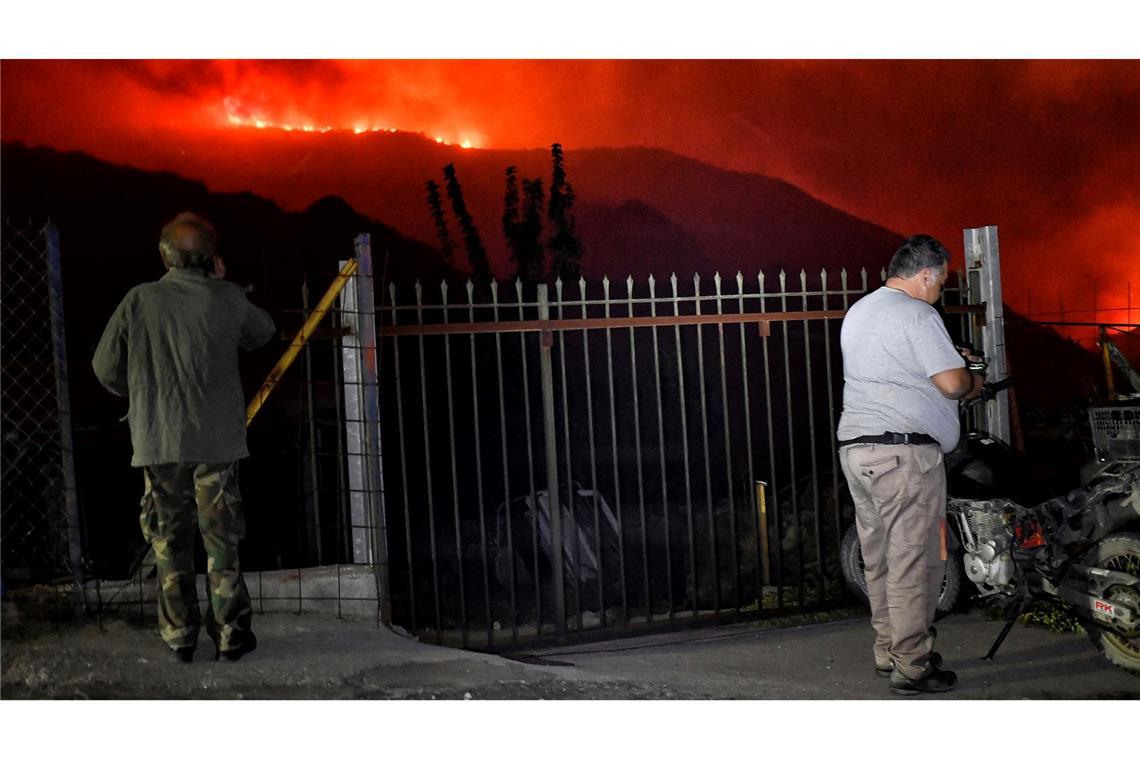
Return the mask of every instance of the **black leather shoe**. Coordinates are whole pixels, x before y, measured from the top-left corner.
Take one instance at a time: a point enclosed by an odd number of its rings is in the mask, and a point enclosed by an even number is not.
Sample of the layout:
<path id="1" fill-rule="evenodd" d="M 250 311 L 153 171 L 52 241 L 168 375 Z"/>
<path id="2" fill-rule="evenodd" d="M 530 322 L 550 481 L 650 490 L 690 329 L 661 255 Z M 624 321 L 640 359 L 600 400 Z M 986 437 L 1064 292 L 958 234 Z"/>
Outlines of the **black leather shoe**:
<path id="1" fill-rule="evenodd" d="M 889 678 L 894 671 L 893 662 L 884 667 L 875 666 L 875 674 L 880 677 Z M 938 652 L 932 652 L 929 662 L 931 666 L 937 669 L 942 667 L 943 662 L 942 655 Z"/>
<path id="2" fill-rule="evenodd" d="M 227 661 L 237 661 L 243 656 L 255 650 L 257 645 L 257 639 L 251 630 L 245 634 L 241 643 L 238 647 L 226 650 L 216 650 L 216 654 L 215 659 L 219 659 Z"/>
<path id="3" fill-rule="evenodd" d="M 172 654 L 175 660 L 180 663 L 192 663 L 195 651 L 195 646 L 172 648 Z"/>
<path id="4" fill-rule="evenodd" d="M 917 679 L 907 678 L 897 671 L 892 674 L 890 680 L 891 689 L 897 694 L 908 696 L 923 693 L 940 693 L 952 690 L 956 685 L 957 677 L 954 672 L 941 670 L 934 668 L 922 677 Z"/>

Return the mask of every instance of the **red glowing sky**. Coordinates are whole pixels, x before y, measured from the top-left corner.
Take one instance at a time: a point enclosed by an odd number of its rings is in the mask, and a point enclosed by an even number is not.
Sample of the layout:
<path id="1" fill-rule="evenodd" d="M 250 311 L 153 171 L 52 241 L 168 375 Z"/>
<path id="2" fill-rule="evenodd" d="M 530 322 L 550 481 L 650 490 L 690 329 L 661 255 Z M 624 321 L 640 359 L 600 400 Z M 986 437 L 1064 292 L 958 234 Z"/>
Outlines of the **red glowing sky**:
<path id="1" fill-rule="evenodd" d="M 393 127 L 487 148 L 533 148 L 560 141 L 568 148 L 638 145 L 659 146 L 721 167 L 782 177 L 835 206 L 904 234 L 928 230 L 960 253 L 962 228 L 996 223 L 1000 228 L 1007 303 L 1025 310 L 1032 288 L 1033 310 L 1054 309 L 1063 286 L 1067 308 L 1091 302 L 1094 287 L 1100 307 L 1125 305 L 1130 280 L 1140 293 L 1140 128 L 1140 64 L 1132 61 L 4 61 L 2 75 L 2 139 L 90 152 L 101 158 L 150 167 L 147 150 L 166 135 L 235 127 L 230 117 L 281 124 L 349 128 Z"/>

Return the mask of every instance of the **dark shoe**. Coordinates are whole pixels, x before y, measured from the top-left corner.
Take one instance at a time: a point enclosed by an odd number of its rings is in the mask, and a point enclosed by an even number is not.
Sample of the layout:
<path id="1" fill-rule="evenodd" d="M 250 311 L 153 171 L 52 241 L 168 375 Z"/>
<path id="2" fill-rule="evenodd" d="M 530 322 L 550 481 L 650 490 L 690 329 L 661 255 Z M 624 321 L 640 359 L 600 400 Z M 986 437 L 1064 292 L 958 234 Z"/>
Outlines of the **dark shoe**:
<path id="1" fill-rule="evenodd" d="M 228 661 L 237 661 L 243 656 L 255 650 L 257 645 L 257 640 L 255 635 L 250 631 L 245 634 L 241 643 L 237 647 L 226 650 L 217 650 L 215 659 L 220 659 Z"/>
<path id="2" fill-rule="evenodd" d="M 177 662 L 184 663 L 192 663 L 194 657 L 195 649 L 194 645 L 186 647 L 175 648 L 171 650 L 174 658 Z"/>
<path id="3" fill-rule="evenodd" d="M 885 667 L 875 666 L 875 674 L 880 677 L 889 678 L 894 671 L 893 661 Z M 936 669 L 941 668 L 943 661 L 942 655 L 937 652 L 932 652 L 929 662 L 931 666 Z"/>
<path id="4" fill-rule="evenodd" d="M 891 689 L 897 694 L 908 696 L 923 693 L 938 693 L 950 691 L 955 687 L 958 678 L 954 672 L 941 670 L 934 668 L 922 677 L 917 679 L 907 678 L 897 671 L 892 674 L 890 680 Z"/>

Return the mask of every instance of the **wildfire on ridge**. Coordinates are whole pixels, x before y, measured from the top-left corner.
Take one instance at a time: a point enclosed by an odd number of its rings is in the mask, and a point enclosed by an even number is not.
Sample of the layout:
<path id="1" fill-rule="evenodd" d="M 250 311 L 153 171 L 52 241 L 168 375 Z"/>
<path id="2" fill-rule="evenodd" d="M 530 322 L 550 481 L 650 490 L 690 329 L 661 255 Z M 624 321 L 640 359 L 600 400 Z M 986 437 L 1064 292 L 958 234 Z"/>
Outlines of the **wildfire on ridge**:
<path id="1" fill-rule="evenodd" d="M 350 131 L 357 135 L 384 132 L 392 134 L 402 131 L 396 128 L 358 122 L 350 127 L 341 127 L 308 123 L 297 124 L 286 122 L 277 122 L 263 117 L 259 114 L 250 113 L 233 98 L 225 98 L 224 105 L 228 124 L 237 127 L 250 127 L 258 129 L 272 129 L 290 132 L 295 131 L 325 133 L 336 131 Z M 465 149 L 478 148 L 468 137 L 458 142 L 458 147 Z M 453 142 L 441 136 L 435 136 L 434 142 L 450 147 Z"/>

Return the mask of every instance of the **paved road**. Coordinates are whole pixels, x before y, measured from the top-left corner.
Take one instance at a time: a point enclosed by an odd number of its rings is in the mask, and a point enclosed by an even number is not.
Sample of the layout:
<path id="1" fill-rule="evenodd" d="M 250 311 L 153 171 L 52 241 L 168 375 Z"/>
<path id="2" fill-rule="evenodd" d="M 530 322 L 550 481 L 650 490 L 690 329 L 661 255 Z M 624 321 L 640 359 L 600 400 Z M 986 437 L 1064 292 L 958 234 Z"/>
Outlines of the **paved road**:
<path id="1" fill-rule="evenodd" d="M 866 618 L 776 630 L 739 625 L 578 646 L 546 647 L 518 660 L 420 644 L 374 624 L 322 615 L 266 614 L 257 618 L 260 649 L 237 663 L 213 662 L 204 645 L 197 661 L 186 667 L 170 660 L 153 630 L 114 620 L 105 624 L 28 630 L 14 625 L 6 610 L 0 688 L 3 698 L 251 698 L 529 699 L 898 699 L 872 671 L 869 626 Z M 1112 668 L 1081 634 L 1058 634 L 1023 626 L 1014 629 L 994 663 L 980 660 L 1001 627 L 975 613 L 952 616 L 939 622 L 939 645 L 949 667 L 960 673 L 960 688 L 945 695 L 912 697 L 917 700 L 1006 698 L 1129 699 L 1140 697 L 1140 678 Z"/>
<path id="2" fill-rule="evenodd" d="M 745 625 L 590 646 L 547 648 L 533 653 L 543 658 L 572 663 L 576 670 L 599 677 L 648 680 L 682 692 L 714 698 L 781 699 L 908 699 L 892 695 L 885 680 L 875 675 L 870 650 L 872 634 L 867 618 L 793 628 L 757 631 Z M 1001 622 L 986 620 L 980 613 L 955 614 L 938 622 L 940 648 L 948 668 L 959 673 L 959 688 L 949 693 L 917 699 L 1041 699 L 1140 698 L 1140 677 L 1119 670 L 1104 660 L 1083 634 L 1060 634 L 1020 625 L 1013 629 L 993 662 L 982 659 L 1001 629 Z"/>

